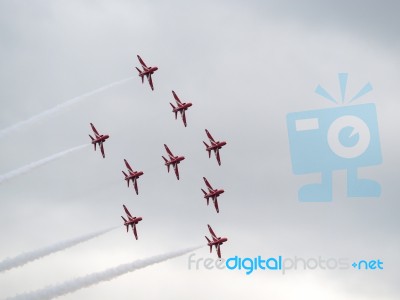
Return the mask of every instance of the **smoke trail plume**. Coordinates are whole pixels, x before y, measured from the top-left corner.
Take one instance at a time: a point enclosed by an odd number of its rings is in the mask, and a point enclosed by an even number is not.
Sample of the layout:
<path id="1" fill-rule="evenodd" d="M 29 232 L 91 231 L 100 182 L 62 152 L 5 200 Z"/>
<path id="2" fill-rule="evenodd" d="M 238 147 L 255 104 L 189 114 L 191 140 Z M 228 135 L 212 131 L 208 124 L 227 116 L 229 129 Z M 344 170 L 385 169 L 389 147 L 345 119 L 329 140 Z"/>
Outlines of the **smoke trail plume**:
<path id="1" fill-rule="evenodd" d="M 104 234 L 108 232 L 117 228 L 118 227 L 113 227 L 85 235 L 80 237 L 59 242 L 53 245 L 32 251 L 23 253 L 16 256 L 12 258 L 7 258 L 0 262 L 0 272 L 15 268 L 43 257 L 51 254 L 68 248 L 84 242 Z"/>
<path id="2" fill-rule="evenodd" d="M 138 260 L 99 272 L 94 273 L 67 281 L 58 285 L 49 286 L 45 288 L 31 292 L 17 295 L 8 300 L 37 299 L 43 300 L 50 299 L 63 295 L 74 292 L 80 289 L 88 287 L 99 283 L 103 281 L 108 281 L 125 274 L 154 264 L 163 262 L 170 259 L 181 256 L 202 247 L 203 246 L 197 246 L 172 252 Z"/>
<path id="3" fill-rule="evenodd" d="M 77 146 L 72 148 L 52 155 L 43 159 L 30 163 L 29 164 L 9 172 L 3 175 L 0 175 L 0 184 L 7 180 L 26 173 L 34 169 L 64 156 L 68 154 L 84 148 L 90 145 L 91 144 L 85 144 L 83 145 Z"/>
<path id="4" fill-rule="evenodd" d="M 6 135 L 23 127 L 24 126 L 39 120 L 45 117 L 60 111 L 70 106 L 80 102 L 91 96 L 104 91 L 111 88 L 124 83 L 134 78 L 135 77 L 130 77 L 112 83 L 102 87 L 68 100 L 51 108 L 44 111 L 25 120 L 17 123 L 1 130 L 0 131 L 0 139 Z"/>

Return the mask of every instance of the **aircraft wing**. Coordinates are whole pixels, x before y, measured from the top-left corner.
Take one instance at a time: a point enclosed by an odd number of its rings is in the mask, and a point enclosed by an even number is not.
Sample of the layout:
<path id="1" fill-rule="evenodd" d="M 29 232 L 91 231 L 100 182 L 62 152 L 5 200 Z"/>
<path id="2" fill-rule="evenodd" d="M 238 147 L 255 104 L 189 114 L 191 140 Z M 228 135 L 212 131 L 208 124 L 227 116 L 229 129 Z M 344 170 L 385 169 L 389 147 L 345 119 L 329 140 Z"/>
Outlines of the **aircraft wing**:
<path id="1" fill-rule="evenodd" d="M 100 135 L 92 123 L 90 123 L 92 129 L 96 136 L 97 137 L 101 136 Z"/>
<path id="2" fill-rule="evenodd" d="M 133 226 L 133 231 L 136 241 L 138 239 L 137 232 L 135 224 L 133 224 L 132 228 Z"/>
<path id="3" fill-rule="evenodd" d="M 215 141 L 213 137 L 211 135 L 207 129 L 205 129 L 207 135 L 211 143 L 215 143 Z"/>
<path id="4" fill-rule="evenodd" d="M 186 128 L 187 125 L 185 113 L 185 110 L 181 110 L 181 114 L 184 125 Z"/>
<path id="5" fill-rule="evenodd" d="M 216 235 L 210 225 L 208 225 L 209 230 L 213 238 L 213 239 L 217 239 Z"/>
<path id="6" fill-rule="evenodd" d="M 179 175 L 178 164 L 175 164 L 173 165 L 176 176 L 179 181 Z"/>
<path id="7" fill-rule="evenodd" d="M 147 78 L 150 86 L 153 91 L 154 89 L 154 88 L 152 80 L 151 74 L 148 74 Z"/>
<path id="8" fill-rule="evenodd" d="M 139 61 L 143 67 L 148 68 L 144 61 L 142 59 L 138 54 L 137 57 Z"/>
<path id="9" fill-rule="evenodd" d="M 216 197 L 214 200 L 213 198 L 214 205 L 217 212 L 218 213 L 219 213 L 219 209 L 217 199 Z"/>
<path id="10" fill-rule="evenodd" d="M 218 257 L 221 258 L 221 254 L 220 245 L 218 245 L 220 244 L 216 245 Z"/>
<path id="11" fill-rule="evenodd" d="M 172 91 L 172 92 L 177 104 L 179 105 L 177 106 L 182 105 L 182 103 L 174 91 Z"/>
<path id="12" fill-rule="evenodd" d="M 105 158 L 105 156 L 104 147 L 102 142 L 100 142 L 100 146 L 99 144 L 103 158 Z"/>
<path id="13" fill-rule="evenodd" d="M 138 193 L 138 187 L 136 177 L 133 182 L 134 183 L 134 187 L 137 195 Z"/>
<path id="14" fill-rule="evenodd" d="M 211 185 L 205 177 L 203 177 L 205 183 L 209 189 L 213 190 L 212 186 Z"/>
<path id="15" fill-rule="evenodd" d="M 134 172 L 130 165 L 129 164 L 125 158 L 124 160 L 125 164 L 127 168 L 130 172 Z"/>
<path id="16" fill-rule="evenodd" d="M 166 144 L 164 144 L 166 150 L 169 155 L 169 156 L 173 158 L 174 156 Z"/>
<path id="17" fill-rule="evenodd" d="M 219 149 L 215 149 L 214 151 L 215 151 L 216 158 L 218 162 L 219 165 L 221 165 L 220 154 L 219 153 Z"/>
<path id="18" fill-rule="evenodd" d="M 128 217 L 129 216 L 131 218 L 133 218 L 129 211 L 124 204 L 123 207 Z"/>

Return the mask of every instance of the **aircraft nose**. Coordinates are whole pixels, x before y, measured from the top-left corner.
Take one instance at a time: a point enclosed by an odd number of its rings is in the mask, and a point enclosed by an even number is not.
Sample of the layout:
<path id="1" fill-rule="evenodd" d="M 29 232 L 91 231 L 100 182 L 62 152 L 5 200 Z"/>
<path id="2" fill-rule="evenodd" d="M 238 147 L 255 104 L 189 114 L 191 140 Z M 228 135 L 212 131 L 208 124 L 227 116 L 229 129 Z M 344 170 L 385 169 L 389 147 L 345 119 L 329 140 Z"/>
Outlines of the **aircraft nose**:
<path id="1" fill-rule="evenodd" d="M 224 190 L 222 188 L 221 193 L 224 193 Z"/>

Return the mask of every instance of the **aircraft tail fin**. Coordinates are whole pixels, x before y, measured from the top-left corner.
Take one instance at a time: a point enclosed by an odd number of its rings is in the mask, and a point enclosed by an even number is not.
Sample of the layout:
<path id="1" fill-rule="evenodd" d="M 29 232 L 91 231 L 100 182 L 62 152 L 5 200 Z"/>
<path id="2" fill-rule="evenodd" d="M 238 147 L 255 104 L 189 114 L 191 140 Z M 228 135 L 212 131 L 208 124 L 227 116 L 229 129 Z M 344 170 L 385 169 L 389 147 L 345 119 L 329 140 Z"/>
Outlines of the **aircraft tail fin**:
<path id="1" fill-rule="evenodd" d="M 209 159 L 211 156 L 211 150 L 207 149 L 209 148 L 209 145 L 205 142 L 203 140 L 203 142 L 206 147 L 206 149 L 209 155 Z"/>
<path id="2" fill-rule="evenodd" d="M 205 237 L 207 240 L 208 244 L 212 242 L 210 240 L 206 235 Z M 210 254 L 212 251 L 212 245 L 209 245 L 210 249 Z"/>
<path id="3" fill-rule="evenodd" d="M 170 171 L 170 165 L 168 164 L 166 164 L 168 172 Z M 163 156 L 161 157 L 164 159 L 165 163 L 168 163 L 168 160 Z"/>
<path id="4" fill-rule="evenodd" d="M 89 137 L 91 138 L 92 142 L 95 140 L 89 133 Z M 94 145 L 94 149 L 96 152 L 96 143 L 92 144 Z"/>
<path id="5" fill-rule="evenodd" d="M 207 193 L 204 189 L 201 189 L 205 196 L 208 194 Z M 207 205 L 209 205 L 209 198 L 207 198 L 205 197 L 207 202 Z"/>
<path id="6" fill-rule="evenodd" d="M 129 231 L 129 227 L 127 223 L 125 226 L 126 226 L 127 232 Z M 127 221 L 122 215 L 121 217 L 124 221 L 126 224 Z"/>
<path id="7" fill-rule="evenodd" d="M 121 172 L 124 174 L 125 178 L 125 180 L 128 175 L 123 171 Z M 129 188 L 129 184 L 130 180 L 127 180 L 127 184 Z"/>
<path id="8" fill-rule="evenodd" d="M 140 69 L 136 67 L 136 68 L 139 73 L 140 78 L 141 76 L 142 82 L 143 84 L 144 81 L 144 75 L 143 75 L 141 70 Z"/>
<path id="9" fill-rule="evenodd" d="M 171 102 L 170 104 L 173 109 L 173 111 L 175 114 L 175 119 L 177 119 L 177 117 L 178 111 L 174 111 L 176 108 Z"/>
<path id="10" fill-rule="evenodd" d="M 211 156 L 211 150 L 207 149 L 209 148 L 209 145 L 205 142 L 203 140 L 203 142 L 206 147 L 206 149 L 209 155 L 209 159 Z"/>

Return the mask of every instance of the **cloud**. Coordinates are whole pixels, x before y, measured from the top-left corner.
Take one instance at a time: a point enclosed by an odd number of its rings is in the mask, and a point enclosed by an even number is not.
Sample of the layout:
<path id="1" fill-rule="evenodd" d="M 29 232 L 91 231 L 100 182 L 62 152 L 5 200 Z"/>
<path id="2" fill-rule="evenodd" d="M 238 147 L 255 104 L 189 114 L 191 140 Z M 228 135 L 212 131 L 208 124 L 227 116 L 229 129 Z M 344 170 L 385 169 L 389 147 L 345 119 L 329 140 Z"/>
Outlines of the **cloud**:
<path id="1" fill-rule="evenodd" d="M 159 263 L 181 256 L 200 248 L 200 246 L 183 249 L 162 254 L 120 265 L 103 271 L 90 274 L 70 280 L 60 284 L 48 287 L 35 291 L 23 294 L 21 294 L 8 298 L 10 300 L 37 299 L 45 300 L 46 299 L 52 299 L 56 297 L 71 293 L 83 288 L 98 284 L 104 281 L 109 281 L 124 274 Z"/>

